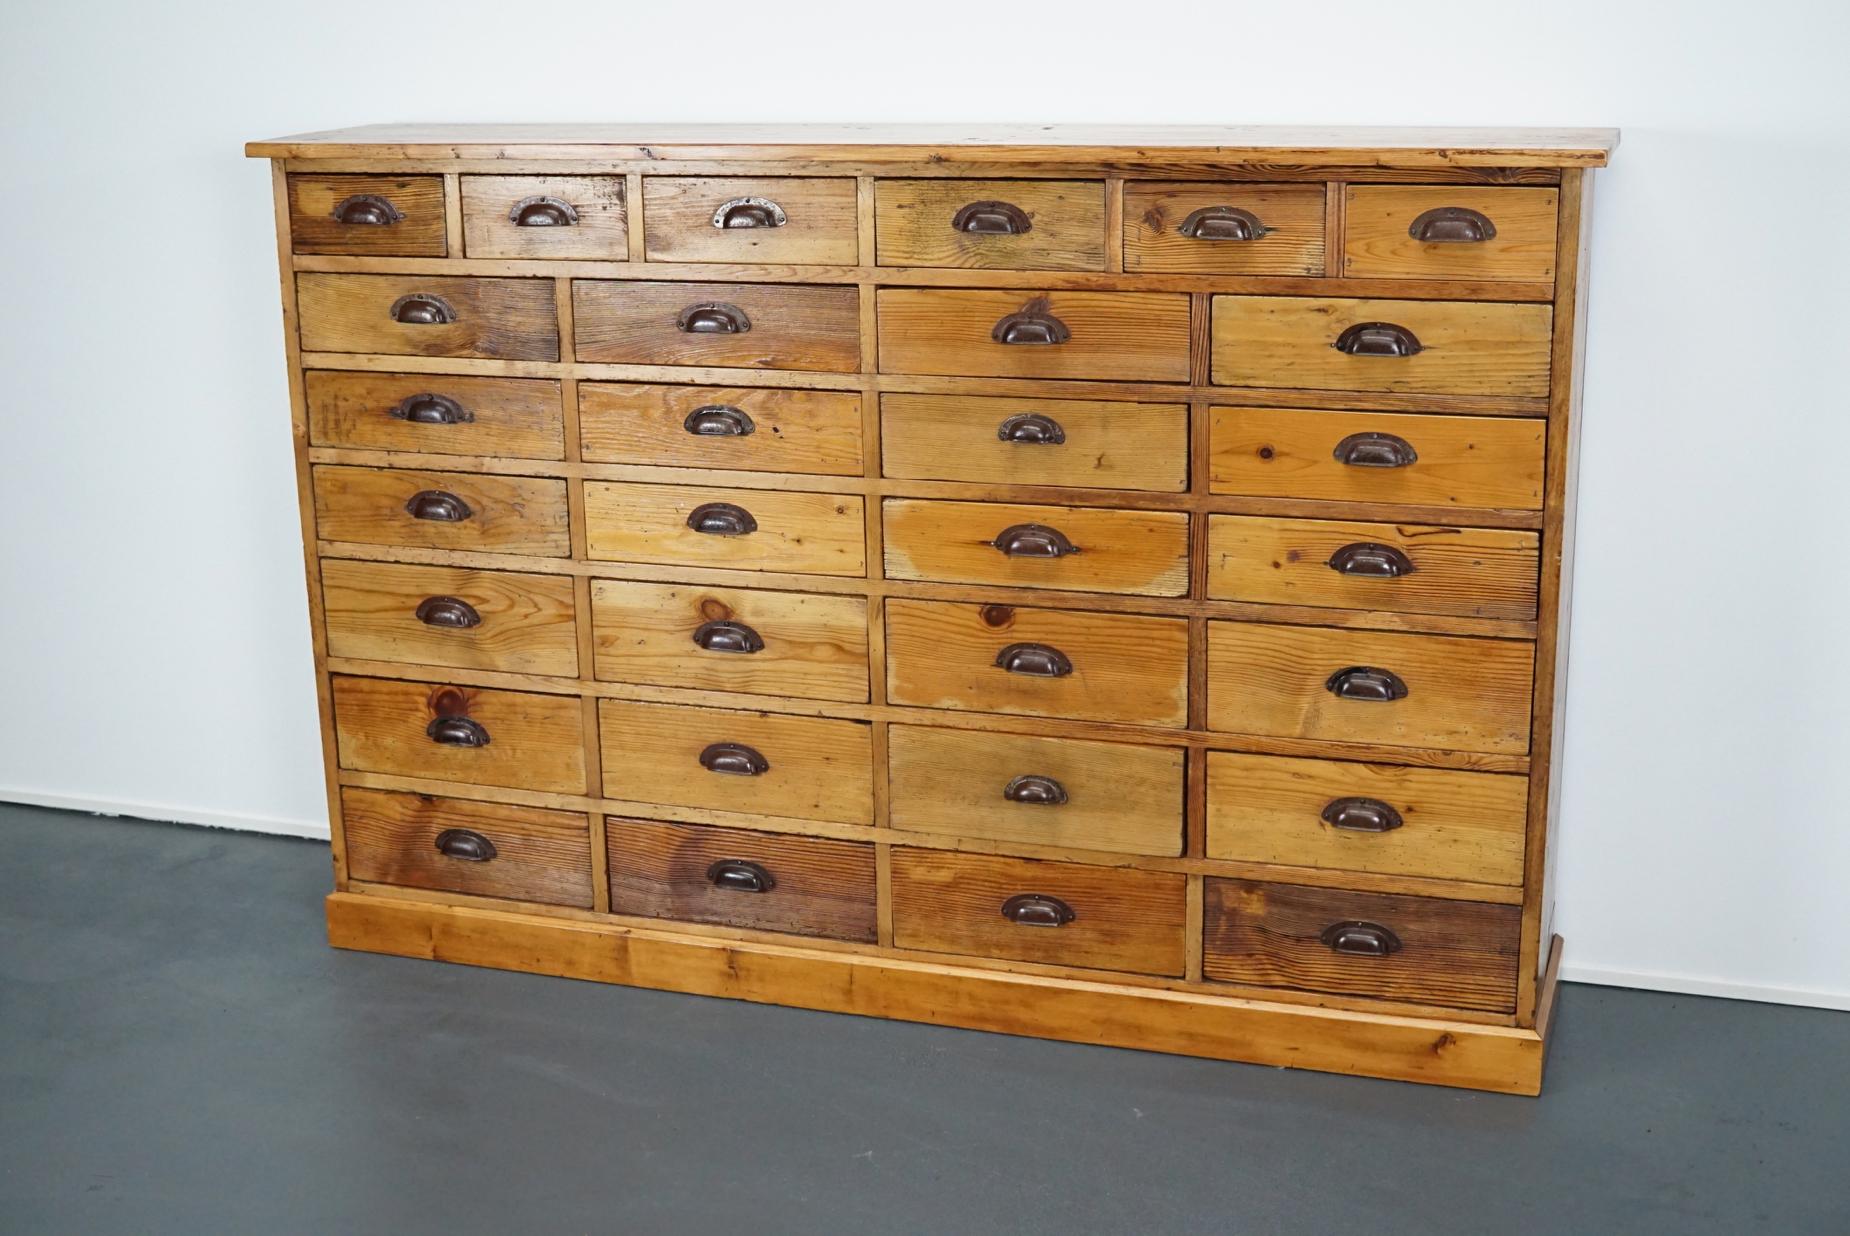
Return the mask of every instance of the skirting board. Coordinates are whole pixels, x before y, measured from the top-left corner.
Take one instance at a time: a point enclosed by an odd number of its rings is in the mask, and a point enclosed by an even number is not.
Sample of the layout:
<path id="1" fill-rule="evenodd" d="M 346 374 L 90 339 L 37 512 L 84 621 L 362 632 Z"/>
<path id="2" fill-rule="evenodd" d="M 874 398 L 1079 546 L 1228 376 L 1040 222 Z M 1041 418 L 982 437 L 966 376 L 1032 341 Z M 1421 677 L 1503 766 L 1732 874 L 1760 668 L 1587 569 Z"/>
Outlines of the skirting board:
<path id="1" fill-rule="evenodd" d="M 327 841 L 331 833 L 325 815 L 319 820 L 296 820 L 126 800 L 114 800 L 47 792 L 14 787 L 0 787 L 0 801 L 114 817 L 129 817 L 148 822 L 175 823 L 235 831 L 259 833 Z"/>

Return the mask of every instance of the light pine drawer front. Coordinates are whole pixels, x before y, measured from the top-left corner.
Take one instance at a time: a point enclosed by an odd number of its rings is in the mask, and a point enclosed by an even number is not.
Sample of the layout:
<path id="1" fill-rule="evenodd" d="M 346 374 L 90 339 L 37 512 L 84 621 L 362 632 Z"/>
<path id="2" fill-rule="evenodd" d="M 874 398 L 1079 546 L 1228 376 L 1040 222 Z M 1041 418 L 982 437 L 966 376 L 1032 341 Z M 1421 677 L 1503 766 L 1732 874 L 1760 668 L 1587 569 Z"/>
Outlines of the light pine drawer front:
<path id="1" fill-rule="evenodd" d="M 888 700 L 903 705 L 1178 727 L 1186 723 L 1188 638 L 1186 619 L 1025 608 L 1006 605 L 889 599 L 886 605 Z"/>
<path id="2" fill-rule="evenodd" d="M 1189 303 L 1187 295 L 1168 293 L 913 289 L 881 289 L 877 294 L 880 369 L 883 373 L 1136 381 L 1183 383 L 1189 379 Z"/>
<path id="3" fill-rule="evenodd" d="M 1546 423 L 1525 418 L 1439 416 L 1267 408 L 1217 407 L 1210 409 L 1209 490 L 1218 494 L 1485 509 L 1537 510 L 1541 509 Z"/>
<path id="4" fill-rule="evenodd" d="M 893 498 L 883 502 L 885 570 L 888 578 L 1002 585 L 1048 589 L 1178 596 L 1187 592 L 1188 514 L 1176 512 L 922 500 Z"/>
<path id="5" fill-rule="evenodd" d="M 855 287 L 772 284 L 677 283 L 579 280 L 573 283 L 576 354 L 579 361 L 644 365 L 674 365 L 851 372 L 860 370 L 858 291 Z"/>
<path id="6" fill-rule="evenodd" d="M 1522 883 L 1528 781 L 1524 777 L 1436 769 L 1214 752 L 1206 756 L 1208 781 L 1206 854 L 1213 859 L 1515 886 Z"/>
<path id="7" fill-rule="evenodd" d="M 554 282 L 545 279 L 304 273 L 296 277 L 301 346 L 305 352 L 363 353 L 512 360 L 558 361 L 559 345 Z"/>
<path id="8" fill-rule="evenodd" d="M 1181 749 L 905 725 L 888 728 L 891 819 L 894 828 L 992 841 L 1170 856 L 1181 854 L 1184 768 Z"/>
<path id="9" fill-rule="evenodd" d="M 761 388 L 595 383 L 579 385 L 581 444 L 585 460 L 673 467 L 861 476 L 863 471 L 861 395 L 857 392 Z"/>
<path id="10" fill-rule="evenodd" d="M 858 261 L 856 182 L 850 178 L 719 177 L 647 177 L 643 179 L 645 250 L 650 261 L 855 266 Z"/>
<path id="11" fill-rule="evenodd" d="M 1498 1012 L 1514 1009 L 1521 907 L 1516 906 L 1211 878 L 1205 881 L 1203 969 L 1208 979 L 1264 986 Z"/>
<path id="12" fill-rule="evenodd" d="M 1533 532 L 1510 530 L 1216 515 L 1210 516 L 1206 591 L 1210 598 L 1246 602 L 1526 620 L 1536 617 L 1539 574 L 1539 536 Z"/>
<path id="13" fill-rule="evenodd" d="M 1094 181 L 885 179 L 875 182 L 876 242 L 880 266 L 1099 271 L 1105 268 L 1104 185 Z"/>
<path id="14" fill-rule="evenodd" d="M 1231 296 L 1213 298 L 1211 369 L 1215 384 L 1251 387 L 1544 398 L 1549 388 L 1552 308 L 1535 304 Z"/>
<path id="15" fill-rule="evenodd" d="M 474 570 L 460 568 L 326 559 L 320 565 L 328 648 L 330 656 L 520 673 L 577 677 L 578 665 L 573 583 L 569 577 Z"/>
<path id="16" fill-rule="evenodd" d="M 593 559 L 838 576 L 865 575 L 865 533 L 863 499 L 852 495 L 586 481 L 585 494 L 588 554 Z"/>
<path id="17" fill-rule="evenodd" d="M 864 825 L 872 824 L 872 767 L 870 726 L 862 722 L 605 699 L 598 702 L 604 791 L 608 798 L 714 810 Z"/>
<path id="18" fill-rule="evenodd" d="M 555 380 L 421 374 L 366 373 L 313 370 L 305 374 L 310 441 L 314 446 L 459 455 L 557 460 L 565 458 L 561 385 Z"/>
<path id="19" fill-rule="evenodd" d="M 331 680 L 335 725 L 342 767 L 366 772 L 568 794 L 586 794 L 584 715 L 579 697 L 496 690 L 457 685 L 337 676 Z"/>
<path id="20" fill-rule="evenodd" d="M 441 549 L 565 557 L 571 553 L 565 482 L 559 479 L 319 465 L 313 471 L 318 536 L 325 541 L 417 546 Z"/>
<path id="21" fill-rule="evenodd" d="M 439 257 L 446 255 L 445 205 L 442 177 L 435 175 L 290 175 L 287 179 L 292 250 L 299 254 L 372 255 Z"/>
<path id="22" fill-rule="evenodd" d="M 1188 417 L 1185 405 L 1075 400 L 1041 400 L 947 395 L 887 394 L 881 397 L 883 472 L 889 478 L 947 480 L 1001 484 L 1179 492 L 1187 488 Z"/>
<path id="23" fill-rule="evenodd" d="M 1350 186 L 1346 187 L 1343 275 L 1352 278 L 1444 279 L 1551 282 L 1555 276 L 1557 189 L 1462 186 Z"/>
<path id="24" fill-rule="evenodd" d="M 1181 975 L 1184 962 L 1185 877 L 1180 874 L 896 847 L 891 854 L 894 945 L 899 948 L 1166 976 Z"/>
<path id="25" fill-rule="evenodd" d="M 1519 755 L 1528 751 L 1534 645 L 1522 641 L 1392 633 L 1215 621 L 1208 624 L 1208 726 L 1223 732 Z"/>
<path id="26" fill-rule="evenodd" d="M 1325 263 L 1326 192 L 1322 185 L 1273 185 L 1236 183 L 1132 183 L 1124 189 L 1124 269 L 1129 272 L 1307 276 L 1323 275 Z"/>
<path id="27" fill-rule="evenodd" d="M 623 261 L 628 259 L 628 228 L 624 177 L 563 175 L 529 176 L 461 176 L 460 181 L 466 255 L 478 259 L 565 259 Z"/>
<path id="28" fill-rule="evenodd" d="M 859 702 L 869 699 L 868 613 L 865 598 L 694 585 L 598 580 L 591 585 L 597 679 L 693 689 Z"/>
<path id="29" fill-rule="evenodd" d="M 588 820 L 584 814 L 347 787 L 340 792 L 348 874 L 360 881 L 590 909 L 594 900 Z"/>

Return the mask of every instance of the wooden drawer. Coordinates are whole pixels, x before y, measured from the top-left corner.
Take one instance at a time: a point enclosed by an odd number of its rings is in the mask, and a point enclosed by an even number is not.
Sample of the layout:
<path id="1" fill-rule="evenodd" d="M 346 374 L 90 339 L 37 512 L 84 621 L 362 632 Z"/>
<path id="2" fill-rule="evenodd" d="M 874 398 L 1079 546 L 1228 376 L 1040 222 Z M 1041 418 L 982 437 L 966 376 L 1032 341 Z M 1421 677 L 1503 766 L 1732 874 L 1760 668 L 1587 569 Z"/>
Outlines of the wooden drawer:
<path id="1" fill-rule="evenodd" d="M 1184 491 L 1188 482 L 1188 413 L 1185 405 L 1071 400 L 1050 400 L 886 393 L 881 398 L 883 472 L 886 477 L 1122 490 Z"/>
<path id="2" fill-rule="evenodd" d="M 1006 605 L 890 599 L 886 602 L 888 698 L 893 704 L 1178 727 L 1186 724 L 1188 640 L 1186 619 L 1025 608 Z"/>
<path id="3" fill-rule="evenodd" d="M 1250 275 L 1315 276 L 1325 273 L 1326 190 L 1323 185 L 1276 185 L 1237 183 L 1132 183 L 1125 185 L 1123 219 L 1124 269 L 1128 272 L 1218 273 Z"/>
<path id="4" fill-rule="evenodd" d="M 651 365 L 678 365 L 851 372 L 860 370 L 858 290 L 854 287 L 763 284 L 680 283 L 576 280 L 573 285 L 576 354 L 578 361 Z"/>
<path id="5" fill-rule="evenodd" d="M 470 259 L 570 259 L 624 261 L 629 257 L 625 182 L 622 176 L 547 175 L 543 176 L 464 175 L 460 179 L 465 248 Z"/>
<path id="6" fill-rule="evenodd" d="M 303 273 L 295 279 L 302 351 L 548 361 L 560 359 L 554 281 L 534 278 L 483 278 L 446 276 Z"/>
<path id="7" fill-rule="evenodd" d="M 872 825 L 872 775 L 870 726 L 863 722 L 606 699 L 598 702 L 604 792 L 609 798 L 722 811 L 866 825 Z"/>
<path id="8" fill-rule="evenodd" d="M 1182 851 L 1184 753 L 1179 749 L 970 730 L 938 729 L 905 725 L 888 728 L 891 823 L 894 828 L 994 841 L 1173 856 Z"/>
<path id="9" fill-rule="evenodd" d="M 863 472 L 861 396 L 858 392 L 630 384 L 582 383 L 579 387 L 581 451 L 587 461 L 693 468 L 860 476 Z"/>
<path id="10" fill-rule="evenodd" d="M 865 534 L 863 498 L 851 495 L 611 482 L 585 482 L 587 554 L 594 559 L 839 576 L 865 575 Z"/>
<path id="11" fill-rule="evenodd" d="M 1521 906 L 1504 905 L 1211 878 L 1205 880 L 1203 969 L 1208 979 L 1502 1013 L 1514 1008 Z"/>
<path id="12" fill-rule="evenodd" d="M 592 610 L 595 639 L 595 676 L 602 680 L 706 690 L 863 702 L 869 698 L 868 623 L 867 602 L 860 596 L 828 596 L 701 585 L 599 580 L 592 582 Z"/>
<path id="13" fill-rule="evenodd" d="M 1167 976 L 1181 975 L 1184 963 L 1185 877 L 1180 874 L 896 847 L 892 852 L 892 894 L 894 945 L 900 948 Z"/>
<path id="14" fill-rule="evenodd" d="M 1105 266 L 1104 185 L 1096 181 L 884 179 L 875 182 L 877 264 L 890 267 L 941 267 L 1030 270 L 1103 270 Z"/>
<path id="15" fill-rule="evenodd" d="M 584 814 L 347 787 L 340 792 L 348 874 L 356 880 L 589 909 L 594 905 L 588 820 Z"/>
<path id="16" fill-rule="evenodd" d="M 1217 407 L 1210 409 L 1209 491 L 1220 494 L 1487 509 L 1537 510 L 1541 509 L 1546 422 L 1523 418 L 1437 416 L 1265 408 Z"/>
<path id="17" fill-rule="evenodd" d="M 1228 732 L 1520 755 L 1528 751 L 1534 648 L 1525 641 L 1406 634 L 1216 621 L 1208 623 L 1208 728 Z"/>
<path id="18" fill-rule="evenodd" d="M 566 557 L 571 553 L 565 481 L 556 479 L 323 465 L 313 469 L 318 537 L 326 541 L 431 547 L 440 549 Z"/>
<path id="19" fill-rule="evenodd" d="M 1351 186 L 1346 189 L 1343 275 L 1352 278 L 1499 280 L 1548 282 L 1554 279 L 1558 193 L 1557 189 L 1465 186 Z"/>
<path id="20" fill-rule="evenodd" d="M 310 442 L 313 446 L 512 458 L 564 459 L 564 440 L 560 382 L 555 380 L 443 375 L 346 372 L 312 370 L 305 373 Z"/>
<path id="21" fill-rule="evenodd" d="M 876 876 L 872 845 L 690 824 L 611 818 L 606 821 L 611 909 L 616 914 L 717 924 L 731 927 L 872 942 L 876 934 Z"/>
<path id="22" fill-rule="evenodd" d="M 1189 378 L 1189 298 L 1186 294 L 1122 292 L 1054 292 L 1042 294 L 1005 290 L 887 289 L 877 291 L 880 371 L 887 373 L 1186 383 Z"/>
<path id="23" fill-rule="evenodd" d="M 1179 596 L 1187 592 L 1188 521 L 1187 513 L 890 498 L 883 503 L 885 567 L 888 578 L 1005 585 L 1049 589 Z"/>
<path id="24" fill-rule="evenodd" d="M 1525 397 L 1545 397 L 1549 388 L 1552 311 L 1549 305 L 1531 304 L 1244 296 L 1215 296 L 1212 314 L 1212 379 L 1216 384 L 1253 387 Z M 1419 347 L 1410 354 L 1388 354 L 1388 348 Z"/>
<path id="25" fill-rule="evenodd" d="M 441 175 L 291 175 L 287 177 L 291 246 L 296 254 L 375 255 L 438 257 L 446 256 L 445 203 Z"/>
<path id="26" fill-rule="evenodd" d="M 645 250 L 649 261 L 704 263 L 758 263 L 855 266 L 858 262 L 856 182 L 852 178 L 714 177 L 647 177 L 643 179 Z"/>
<path id="27" fill-rule="evenodd" d="M 1516 886 L 1522 883 L 1528 782 L 1524 777 L 1436 769 L 1216 752 L 1207 754 L 1207 856 L 1216 859 Z"/>
<path id="28" fill-rule="evenodd" d="M 504 573 L 460 568 L 327 559 L 320 563 L 328 648 L 331 656 L 521 673 L 577 677 L 578 664 L 573 582 L 566 576 Z"/>
<path id="29" fill-rule="evenodd" d="M 1525 620 L 1536 617 L 1539 573 L 1539 536 L 1529 531 L 1216 515 L 1209 517 L 1207 596 L 1234 601 Z"/>
<path id="30" fill-rule="evenodd" d="M 332 681 L 333 707 L 341 766 L 358 771 L 567 794 L 586 794 L 583 709 L 579 698 L 434 683 L 335 676 Z"/>

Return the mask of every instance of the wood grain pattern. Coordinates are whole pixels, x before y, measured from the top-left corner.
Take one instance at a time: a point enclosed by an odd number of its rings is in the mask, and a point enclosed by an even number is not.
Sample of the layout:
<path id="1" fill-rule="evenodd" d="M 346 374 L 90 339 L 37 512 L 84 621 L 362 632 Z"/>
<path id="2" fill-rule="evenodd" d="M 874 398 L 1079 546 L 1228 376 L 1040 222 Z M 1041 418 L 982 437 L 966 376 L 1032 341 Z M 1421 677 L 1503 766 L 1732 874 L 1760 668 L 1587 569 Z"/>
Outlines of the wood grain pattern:
<path id="1" fill-rule="evenodd" d="M 349 861 L 353 878 L 364 881 L 590 909 L 592 905 L 591 852 L 586 815 L 473 801 L 345 787 L 340 796 L 348 831 Z M 488 838 L 496 853 L 488 862 L 454 858 L 436 849 L 436 839 L 448 829 L 467 829 Z"/>
<path id="2" fill-rule="evenodd" d="M 1049 589 L 1179 596 L 1187 593 L 1188 514 L 1176 512 L 888 498 L 883 503 L 886 576 L 892 578 L 1003 585 Z M 1056 558 L 1006 554 L 997 544 L 1002 533 L 1024 525 L 1052 529 L 1068 539 L 1075 551 Z"/>
<path id="3" fill-rule="evenodd" d="M 564 557 L 571 553 L 565 486 L 563 480 L 465 473 L 318 465 L 312 470 L 319 534 L 325 540 L 368 544 L 426 546 L 443 549 Z M 406 508 L 416 495 L 431 490 L 460 498 L 470 511 L 469 517 L 457 522 L 416 518 Z"/>
<path id="4" fill-rule="evenodd" d="M 579 387 L 582 449 L 585 460 L 692 468 L 860 476 L 863 471 L 860 394 L 846 391 L 646 384 L 582 383 Z M 752 431 L 744 436 L 699 435 L 685 429 L 688 416 L 697 409 L 710 406 L 733 407 L 750 419 Z"/>
<path id="5" fill-rule="evenodd" d="M 900 393 L 880 396 L 883 474 L 890 478 L 950 480 L 998 484 L 1180 492 L 1187 487 L 1187 410 L 1184 405 L 1080 400 L 1057 400 Z M 1004 440 L 1000 431 L 1005 420 L 1024 414 L 1050 418 L 1058 425 L 1064 440 L 1056 444 Z"/>
<path id="6" fill-rule="evenodd" d="M 1188 183 L 1134 182 L 1126 185 L 1123 226 L 1124 268 L 1127 272 L 1193 272 L 1247 275 L 1323 275 L 1325 265 L 1325 191 L 1322 185 L 1273 185 L 1238 183 Z M 1193 211 L 1223 206 L 1243 210 L 1255 216 L 1267 232 L 1251 241 L 1207 240 L 1183 236 L 1178 229 Z"/>
<path id="7" fill-rule="evenodd" d="M 1558 192 L 1552 188 L 1351 186 L 1346 191 L 1343 275 L 1353 278 L 1455 279 L 1549 281 L 1554 278 Z M 1496 235 L 1486 241 L 1460 243 L 1423 243 L 1410 236 L 1410 226 L 1427 210 L 1456 207 L 1477 211 L 1491 221 Z"/>
<path id="8" fill-rule="evenodd" d="M 443 178 L 435 175 L 291 175 L 287 177 L 289 221 L 293 252 L 304 254 L 394 255 L 440 257 L 446 255 Z M 342 203 L 354 196 L 383 197 L 403 218 L 384 225 L 346 224 L 334 217 L 334 210 Z"/>
<path id="9" fill-rule="evenodd" d="M 834 286 L 728 283 L 681 283 L 575 279 L 573 289 L 578 360 L 643 365 L 700 366 L 853 372 L 860 368 L 858 302 L 855 289 Z M 678 329 L 677 316 L 688 307 L 716 303 L 734 307 L 750 324 L 741 333 L 691 333 Z"/>
<path id="10" fill-rule="evenodd" d="M 1188 297 L 1173 293 L 1032 291 L 904 288 L 882 288 L 877 293 L 880 371 L 884 373 L 1136 381 L 1186 383 L 1189 379 Z M 1070 340 L 1055 345 L 1008 345 L 991 338 L 1000 319 L 1025 310 L 1049 313 L 1070 330 Z"/>
<path id="11" fill-rule="evenodd" d="M 643 179 L 646 256 L 651 261 L 790 264 L 795 265 L 856 265 L 859 255 L 856 228 L 856 186 L 852 178 L 736 177 L 694 177 L 650 176 Z M 785 223 L 770 227 L 714 227 L 715 212 L 725 204 L 743 197 L 773 201 L 784 211 Z"/>
<path id="12" fill-rule="evenodd" d="M 543 175 L 535 176 L 461 176 L 460 181 L 461 203 L 466 252 L 470 258 L 625 261 L 629 257 L 626 187 L 622 176 Z M 517 206 L 531 198 L 551 198 L 570 207 L 576 220 L 564 226 L 520 226 L 510 217 Z"/>
<path id="13" fill-rule="evenodd" d="M 305 373 L 309 421 L 309 440 L 314 446 L 454 455 L 557 460 L 565 458 L 560 384 L 557 380 L 404 373 L 349 372 L 318 370 Z M 428 393 L 456 402 L 468 419 L 452 423 L 424 423 L 391 414 L 406 401 Z"/>
<path id="14" fill-rule="evenodd" d="M 549 361 L 559 359 L 559 340 L 552 282 L 542 279 L 311 273 L 298 276 L 297 291 L 301 344 L 304 351 Z M 454 311 L 454 321 L 444 324 L 400 323 L 393 318 L 393 306 L 402 298 L 415 295 L 440 297 Z"/>
<path id="15" fill-rule="evenodd" d="M 744 570 L 860 576 L 865 572 L 864 514 L 862 498 L 852 495 L 587 481 L 585 488 L 588 555 L 602 560 L 729 567 Z M 756 520 L 756 530 L 743 535 L 720 535 L 693 531 L 688 525 L 689 516 L 701 505 L 722 502 L 742 507 Z"/>
<path id="16" fill-rule="evenodd" d="M 330 656 L 574 677 L 579 673 L 572 581 L 565 577 L 428 566 L 327 559 L 320 566 Z M 467 603 L 479 622 L 466 628 L 432 625 L 419 620 L 416 612 L 427 599 L 449 597 Z"/>
<path id="17" fill-rule="evenodd" d="M 464 784 L 482 784 L 570 794 L 586 791 L 582 713 L 577 697 L 495 690 L 449 684 L 334 676 L 332 690 L 340 763 L 345 768 Z M 472 718 L 488 732 L 488 744 L 476 748 L 440 744 L 427 733 L 433 719 L 460 716 Z"/>
<path id="18" fill-rule="evenodd" d="M 898 266 L 1040 270 L 1103 270 L 1105 266 L 1105 186 L 1099 181 L 883 179 L 876 181 L 877 260 L 880 266 Z M 1017 234 L 969 233 L 952 226 L 955 215 L 969 203 L 1001 201 L 1020 209 L 1029 222 L 1028 230 Z"/>

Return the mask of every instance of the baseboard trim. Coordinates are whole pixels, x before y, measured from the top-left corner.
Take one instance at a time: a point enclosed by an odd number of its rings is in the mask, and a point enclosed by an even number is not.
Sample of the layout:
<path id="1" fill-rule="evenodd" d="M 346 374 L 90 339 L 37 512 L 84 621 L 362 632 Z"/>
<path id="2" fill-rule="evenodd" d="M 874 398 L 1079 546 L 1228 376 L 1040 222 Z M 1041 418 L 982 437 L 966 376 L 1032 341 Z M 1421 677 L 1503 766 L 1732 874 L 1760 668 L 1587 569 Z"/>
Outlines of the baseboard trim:
<path id="1" fill-rule="evenodd" d="M 1850 1011 L 1850 992 L 1757 985 L 1671 973 L 1630 971 L 1604 967 L 1563 963 L 1561 981 L 1757 1002 Z"/>
<path id="2" fill-rule="evenodd" d="M 330 835 L 327 820 L 297 820 L 240 812 L 227 812 L 134 800 L 115 800 L 55 793 L 0 785 L 0 801 L 107 816 L 129 817 L 154 822 L 167 822 L 234 831 L 280 835 L 326 841 Z"/>

